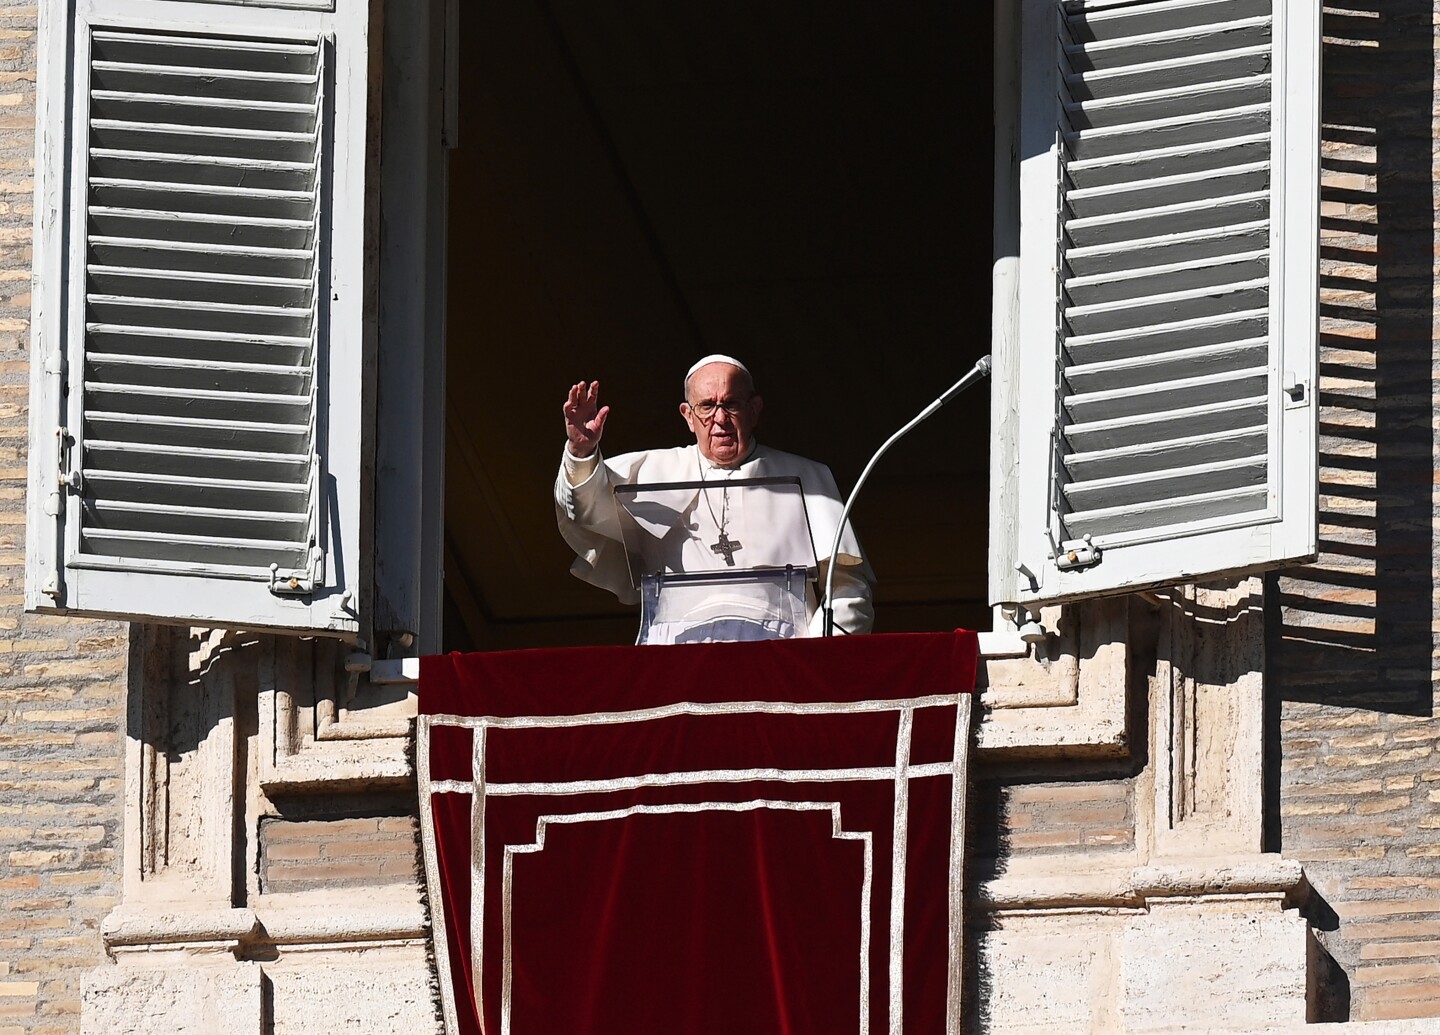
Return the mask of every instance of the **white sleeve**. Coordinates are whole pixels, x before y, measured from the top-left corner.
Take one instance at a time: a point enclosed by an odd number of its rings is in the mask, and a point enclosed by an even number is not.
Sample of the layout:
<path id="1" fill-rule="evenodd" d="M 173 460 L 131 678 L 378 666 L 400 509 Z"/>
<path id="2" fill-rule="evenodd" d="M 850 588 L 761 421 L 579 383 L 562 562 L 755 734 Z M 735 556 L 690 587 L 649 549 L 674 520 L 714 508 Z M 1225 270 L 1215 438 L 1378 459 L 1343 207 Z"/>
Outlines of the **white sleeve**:
<path id="1" fill-rule="evenodd" d="M 853 528 L 848 521 L 841 539 L 833 587 L 836 633 L 869 633 L 873 627 L 874 613 L 872 594 L 874 575 Z M 806 473 L 806 502 L 813 531 L 819 564 L 819 591 L 823 592 L 828 570 L 828 556 L 843 509 L 842 498 L 829 467 L 818 463 L 809 463 Z M 810 624 L 812 635 L 823 635 L 823 602 Z"/>
<path id="2" fill-rule="evenodd" d="M 611 592 L 623 603 L 637 603 L 640 596 L 631 583 L 613 496 L 613 485 L 627 481 L 627 474 L 611 468 L 617 461 L 630 467 L 638 467 L 640 454 L 628 454 L 607 463 L 598 450 L 590 458 L 571 457 L 567 445 L 554 487 L 554 495 L 558 528 L 563 538 L 577 555 L 570 571 L 579 578 Z"/>
<path id="3" fill-rule="evenodd" d="M 567 525 L 619 542 L 622 536 L 613 500 L 613 485 L 622 480 L 604 460 L 599 451 L 586 458 L 574 458 L 566 447 L 555 486 L 557 518 L 562 534 L 569 540 Z M 578 554 L 594 545 L 587 542 L 583 548 L 572 542 Z"/>
<path id="4" fill-rule="evenodd" d="M 582 458 L 574 456 L 567 445 L 562 453 L 562 464 L 561 471 L 565 476 L 568 484 L 572 486 L 581 484 L 591 476 L 600 462 L 600 453 L 598 449 L 587 456 Z"/>
<path id="5" fill-rule="evenodd" d="M 868 565 L 851 565 L 841 564 L 834 574 L 834 616 L 836 635 L 869 633 L 873 626 L 874 614 L 871 583 L 863 576 L 868 573 Z M 824 610 L 821 606 L 810 621 L 811 636 L 821 636 L 824 632 Z M 827 562 L 821 560 L 819 588 L 823 593 L 828 567 Z"/>

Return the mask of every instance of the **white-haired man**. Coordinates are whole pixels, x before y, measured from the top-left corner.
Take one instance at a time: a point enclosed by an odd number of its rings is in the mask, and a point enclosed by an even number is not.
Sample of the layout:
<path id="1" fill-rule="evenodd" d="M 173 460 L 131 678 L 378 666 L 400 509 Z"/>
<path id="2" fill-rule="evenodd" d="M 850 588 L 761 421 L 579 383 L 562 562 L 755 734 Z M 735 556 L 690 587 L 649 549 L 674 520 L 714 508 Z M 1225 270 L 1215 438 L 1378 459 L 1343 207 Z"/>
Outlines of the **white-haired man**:
<path id="1" fill-rule="evenodd" d="M 746 366 L 732 356 L 710 355 L 695 363 L 686 374 L 680 412 L 695 440 L 694 445 L 629 453 L 612 458 L 602 458 L 599 447 L 610 408 L 599 404 L 599 382 L 579 382 L 571 387 L 563 409 L 567 440 L 554 491 L 560 532 L 578 556 L 571 569 L 576 576 L 613 593 L 625 603 L 639 601 L 629 576 L 612 491 L 619 484 L 697 481 L 722 483 L 732 478 L 799 477 L 814 541 L 821 554 L 828 553 L 844 506 L 832 474 L 825 465 L 757 443 L 754 434 L 764 406 Z M 872 573 L 852 529 L 845 529 L 834 581 L 836 627 L 847 633 L 869 632 L 873 622 Z M 696 500 L 693 535 L 699 541 L 707 532 L 722 548 L 707 544 L 687 555 L 715 569 L 732 562 L 744 567 L 743 543 L 728 535 L 731 501 L 701 508 Z M 822 615 L 813 611 L 809 620 L 811 634 L 821 633 Z M 827 558 L 821 555 L 820 581 L 825 582 Z M 749 528 L 747 536 L 765 535 L 764 528 Z"/>

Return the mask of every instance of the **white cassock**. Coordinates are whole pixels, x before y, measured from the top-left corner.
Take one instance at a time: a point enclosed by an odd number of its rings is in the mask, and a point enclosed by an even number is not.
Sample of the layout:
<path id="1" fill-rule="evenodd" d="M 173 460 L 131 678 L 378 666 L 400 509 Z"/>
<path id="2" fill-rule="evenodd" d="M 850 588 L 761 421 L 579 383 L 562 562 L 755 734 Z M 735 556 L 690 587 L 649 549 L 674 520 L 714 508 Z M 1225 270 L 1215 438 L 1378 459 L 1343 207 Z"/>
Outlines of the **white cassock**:
<path id="1" fill-rule="evenodd" d="M 613 493 L 615 485 L 715 480 L 718 489 L 728 478 L 797 477 L 801 482 L 815 555 L 819 560 L 819 585 L 824 588 L 829 554 L 844 504 L 828 466 L 758 443 L 738 466 L 725 469 L 709 463 L 693 445 L 634 452 L 607 459 L 597 454 L 576 460 L 566 448 L 554 489 L 559 531 L 578 556 L 570 569 L 575 576 L 612 593 L 623 603 L 639 603 L 639 594 L 632 582 Z M 695 502 L 687 511 L 691 519 L 671 570 L 698 571 L 725 569 L 725 561 L 706 544 L 718 534 L 712 509 L 728 506 L 724 522 L 731 538 L 743 545 L 735 552 L 737 566 L 745 567 L 746 543 L 756 544 L 755 555 L 767 536 L 766 523 L 757 515 L 745 516 L 742 493 L 731 493 L 726 504 L 715 501 L 706 509 L 697 489 Z M 834 583 L 836 627 L 848 633 L 868 633 L 873 623 L 872 586 L 874 576 L 849 523 L 841 540 Z M 811 594 L 807 613 L 811 635 L 822 634 L 823 619 Z"/>

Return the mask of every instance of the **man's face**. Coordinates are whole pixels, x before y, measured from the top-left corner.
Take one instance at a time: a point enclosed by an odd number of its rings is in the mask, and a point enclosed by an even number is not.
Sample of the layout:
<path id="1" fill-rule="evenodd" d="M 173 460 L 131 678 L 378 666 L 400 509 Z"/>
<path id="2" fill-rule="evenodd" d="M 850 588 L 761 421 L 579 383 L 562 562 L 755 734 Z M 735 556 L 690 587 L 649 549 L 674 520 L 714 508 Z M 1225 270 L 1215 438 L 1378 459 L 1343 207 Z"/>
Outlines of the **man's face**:
<path id="1" fill-rule="evenodd" d="M 687 402 L 681 404 L 680 411 L 696 440 L 700 453 L 713 463 L 724 466 L 738 463 L 749 451 L 763 406 L 763 399 L 752 391 L 749 378 L 739 369 L 727 363 L 716 362 L 702 367 L 690 377 Z"/>

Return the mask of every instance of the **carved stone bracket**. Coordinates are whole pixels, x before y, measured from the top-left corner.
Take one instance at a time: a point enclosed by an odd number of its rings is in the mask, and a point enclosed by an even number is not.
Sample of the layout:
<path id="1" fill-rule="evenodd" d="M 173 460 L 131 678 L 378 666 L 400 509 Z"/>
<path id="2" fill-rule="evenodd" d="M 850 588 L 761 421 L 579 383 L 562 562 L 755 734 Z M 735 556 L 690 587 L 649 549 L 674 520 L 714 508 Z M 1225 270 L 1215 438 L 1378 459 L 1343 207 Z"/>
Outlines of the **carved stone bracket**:
<path id="1" fill-rule="evenodd" d="M 311 786 L 403 783 L 413 779 L 413 763 L 407 754 L 417 705 L 410 687 L 372 684 L 358 665 L 347 662 L 344 646 L 329 640 L 270 637 L 260 665 L 259 731 L 261 740 L 259 781 L 267 791 Z"/>
<path id="2" fill-rule="evenodd" d="M 139 625 L 133 627 L 127 746 L 129 772 L 136 775 L 126 785 L 125 851 L 139 863 L 125 871 L 126 902 L 184 900 L 199 908 L 230 906 L 235 876 L 236 820 L 237 700 L 241 694 L 254 694 L 254 674 L 245 662 L 257 638 L 241 633 Z"/>
<path id="3" fill-rule="evenodd" d="M 1154 859 L 1260 852 L 1262 840 L 1263 664 L 1264 656 L 1262 582 L 1257 577 L 1234 584 L 1180 587 L 1162 594 L 1161 623 L 1156 665 L 1150 688 L 1150 765 L 1141 781 L 1154 808 L 1141 811 L 1137 842 L 1146 842 Z"/>
<path id="4" fill-rule="evenodd" d="M 1057 631 L 1028 658 L 984 660 L 981 667 L 979 688 L 985 712 L 979 727 L 978 747 L 989 754 L 1071 756 L 1116 756 L 1127 751 L 1127 708 L 1129 672 L 1129 601 L 1125 597 L 1047 608 L 1042 614 L 1043 625 Z"/>

